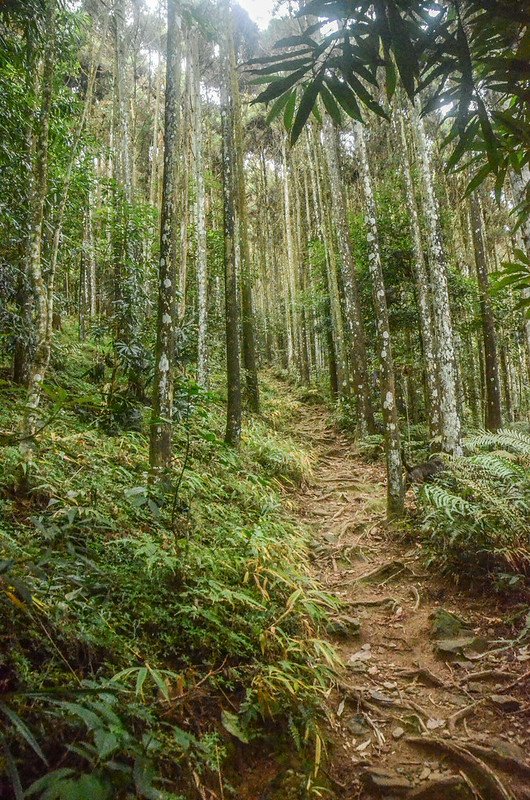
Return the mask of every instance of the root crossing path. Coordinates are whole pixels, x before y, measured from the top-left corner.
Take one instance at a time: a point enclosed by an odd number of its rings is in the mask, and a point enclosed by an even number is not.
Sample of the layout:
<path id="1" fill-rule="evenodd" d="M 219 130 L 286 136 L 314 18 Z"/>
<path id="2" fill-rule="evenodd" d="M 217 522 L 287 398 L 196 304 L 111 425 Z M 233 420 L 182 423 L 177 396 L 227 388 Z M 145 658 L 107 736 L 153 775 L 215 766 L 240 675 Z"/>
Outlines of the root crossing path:
<path id="1" fill-rule="evenodd" d="M 310 485 L 299 494 L 300 515 L 312 528 L 315 573 L 324 586 L 343 601 L 345 607 L 337 619 L 332 638 L 345 665 L 342 681 L 329 699 L 329 758 L 324 770 L 337 797 L 347 799 L 380 797 L 503 800 L 530 798 L 529 725 L 529 647 L 510 640 L 506 620 L 511 608 L 495 598 L 470 596 L 426 570 L 415 538 L 391 529 L 385 522 L 384 467 L 361 460 L 352 441 L 329 426 L 323 408 L 303 407 L 296 424 L 296 435 L 316 448 L 318 459 Z"/>

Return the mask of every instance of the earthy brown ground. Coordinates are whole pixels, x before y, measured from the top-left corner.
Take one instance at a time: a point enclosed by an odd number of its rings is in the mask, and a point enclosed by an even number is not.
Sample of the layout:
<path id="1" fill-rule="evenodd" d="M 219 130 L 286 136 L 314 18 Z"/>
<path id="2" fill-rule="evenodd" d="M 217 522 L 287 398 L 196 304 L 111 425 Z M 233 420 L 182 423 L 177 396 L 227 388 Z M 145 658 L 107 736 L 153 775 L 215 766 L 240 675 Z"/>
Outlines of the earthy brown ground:
<path id="1" fill-rule="evenodd" d="M 410 537 L 388 527 L 384 517 L 385 493 L 383 465 L 362 462 L 351 440 L 330 427 L 321 407 L 305 407 L 298 418 L 296 435 L 316 448 L 319 457 L 311 483 L 297 498 L 301 517 L 313 528 L 315 540 L 315 572 L 324 585 L 346 603 L 346 614 L 360 622 L 360 633 L 356 635 L 354 621 L 346 634 L 333 640 L 346 666 L 343 683 L 330 698 L 330 749 L 326 771 L 337 796 L 345 800 L 370 797 L 453 798 L 530 798 L 529 723 L 529 694 L 530 647 L 505 642 L 514 635 L 507 621 L 514 604 L 488 591 L 479 597 L 426 570 L 419 545 Z M 432 634 L 433 617 L 440 608 L 459 614 L 484 641 L 455 654 L 440 654 Z"/>

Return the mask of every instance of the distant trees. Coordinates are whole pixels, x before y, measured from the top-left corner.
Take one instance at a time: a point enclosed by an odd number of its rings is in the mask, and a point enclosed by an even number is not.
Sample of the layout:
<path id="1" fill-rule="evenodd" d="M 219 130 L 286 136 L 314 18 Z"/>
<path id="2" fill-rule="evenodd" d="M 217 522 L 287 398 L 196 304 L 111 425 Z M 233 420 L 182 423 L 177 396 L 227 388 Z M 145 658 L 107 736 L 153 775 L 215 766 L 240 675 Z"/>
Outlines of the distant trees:
<path id="1" fill-rule="evenodd" d="M 169 470 L 174 459 L 171 430 L 193 412 L 195 394 L 227 387 L 226 442 L 238 447 L 247 413 L 260 413 L 259 368 L 266 366 L 293 383 L 327 393 L 341 422 L 359 437 L 385 435 L 388 472 L 388 508 L 392 516 L 403 511 L 402 448 L 416 432 L 434 449 L 460 454 L 464 431 L 481 424 L 494 431 L 505 421 L 526 421 L 529 411 L 530 326 L 518 302 L 525 291 L 530 238 L 526 209 L 528 159 L 521 129 L 528 21 L 524 8 L 507 20 L 503 6 L 465 0 L 441 5 L 436 17 L 421 0 L 378 3 L 375 17 L 359 6 L 352 9 L 347 27 L 325 32 L 319 22 L 341 21 L 342 7 L 320 0 L 304 8 L 319 19 L 318 26 L 303 36 L 292 17 L 276 21 L 269 32 L 259 33 L 245 14 L 224 1 L 207 6 L 208 26 L 198 13 L 185 14 L 170 0 L 167 17 L 127 0 L 73 9 L 48 1 L 0 10 L 0 302 L 0 347 L 14 379 L 25 386 L 28 434 L 38 427 L 38 411 L 60 355 L 58 327 L 79 324 L 79 336 L 94 349 L 104 402 L 115 427 L 150 415 L 151 464 L 156 473 Z M 423 39 L 417 21 L 428 13 L 432 42 Z M 257 40 L 261 52 L 250 71 L 242 66 Z M 404 56 L 407 37 L 415 51 L 408 65 Z M 255 78 L 268 84 L 256 102 Z M 269 54 L 275 36 L 283 35 L 283 46 Z M 463 54 L 467 47 L 471 68 L 463 74 Z M 397 34 L 398 17 L 405 23 L 403 42 Z M 477 45 L 495 45 L 492 58 Z M 510 275 L 495 276 L 509 262 Z M 514 230 L 514 206 L 522 224 Z"/>

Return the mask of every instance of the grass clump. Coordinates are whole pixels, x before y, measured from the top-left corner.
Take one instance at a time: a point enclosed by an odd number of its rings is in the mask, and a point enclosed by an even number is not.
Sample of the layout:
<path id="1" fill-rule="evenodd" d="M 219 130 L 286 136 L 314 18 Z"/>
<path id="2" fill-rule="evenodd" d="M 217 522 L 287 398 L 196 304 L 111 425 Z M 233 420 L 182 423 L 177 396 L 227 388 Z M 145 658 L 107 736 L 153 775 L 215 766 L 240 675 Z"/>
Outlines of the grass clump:
<path id="1" fill-rule="evenodd" d="M 298 742 L 319 742 L 320 701 L 329 686 L 338 662 L 333 650 L 318 637 L 335 602 L 310 578 L 307 534 L 288 517 L 281 485 L 303 481 L 311 467 L 311 456 L 260 421 L 249 423 L 240 453 L 223 445 L 224 410 L 214 395 L 204 396 L 183 380 L 180 391 L 188 406 L 175 430 L 176 466 L 166 486 L 152 486 L 148 474 L 148 444 L 145 431 L 121 431 L 115 420 L 109 428 L 108 390 L 88 380 L 92 349 L 63 338 L 64 364 L 54 372 L 43 414 L 51 420 L 39 436 L 33 459 L 22 458 L 18 445 L 5 440 L 0 477 L 0 606 L 3 622 L 0 637 L 0 713 L 3 722 L 0 796 L 19 796 L 32 785 L 29 796 L 64 799 L 150 797 L 172 800 L 220 783 L 224 761 L 236 745 L 280 737 L 290 731 Z M 23 397 L 8 383 L 2 385 L 0 430 L 17 431 Z M 266 412 L 281 429 L 283 416 L 293 412 L 293 403 L 271 382 L 264 389 Z M 224 797 L 237 795 L 226 783 Z"/>
<path id="2" fill-rule="evenodd" d="M 530 436 L 518 431 L 504 430 L 494 434 L 483 434 L 468 438 L 465 443 L 466 455 L 448 462 L 446 468 L 432 484 L 425 484 L 419 493 L 419 506 L 422 523 L 423 541 L 429 562 L 460 579 L 483 579 L 487 576 L 494 577 L 498 588 L 521 587 L 530 572 Z"/>

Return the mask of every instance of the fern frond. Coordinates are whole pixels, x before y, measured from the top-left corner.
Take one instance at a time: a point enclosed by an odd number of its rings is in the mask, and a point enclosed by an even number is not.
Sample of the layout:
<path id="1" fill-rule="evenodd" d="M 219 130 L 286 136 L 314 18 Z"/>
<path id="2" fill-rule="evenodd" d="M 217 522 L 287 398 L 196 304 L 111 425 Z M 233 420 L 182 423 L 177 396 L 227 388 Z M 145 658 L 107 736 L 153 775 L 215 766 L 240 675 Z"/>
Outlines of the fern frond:
<path id="1" fill-rule="evenodd" d="M 530 435 L 518 430 L 508 429 L 502 429 L 495 433 L 485 433 L 466 438 L 464 443 L 467 451 L 472 452 L 485 449 L 507 449 L 530 459 Z"/>
<path id="2" fill-rule="evenodd" d="M 500 480 L 523 479 L 527 476 L 527 470 L 519 464 L 513 462 L 506 458 L 494 453 L 481 453 L 469 458 L 469 463 L 475 465 L 486 472 L 492 477 Z"/>
<path id="3" fill-rule="evenodd" d="M 455 515 L 462 515 L 479 513 L 479 509 L 473 504 L 467 501 L 462 497 L 450 492 L 442 486 L 434 484 L 426 484 L 421 491 L 423 495 L 429 503 L 437 509 L 442 511 L 452 519 Z"/>

